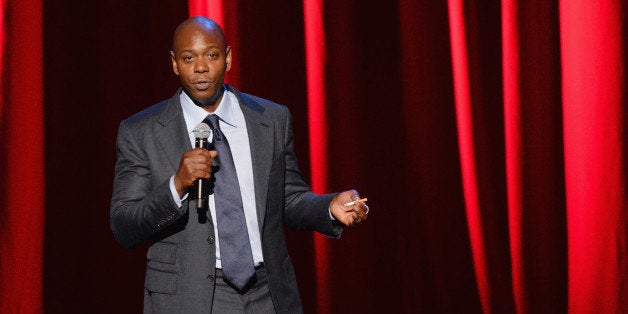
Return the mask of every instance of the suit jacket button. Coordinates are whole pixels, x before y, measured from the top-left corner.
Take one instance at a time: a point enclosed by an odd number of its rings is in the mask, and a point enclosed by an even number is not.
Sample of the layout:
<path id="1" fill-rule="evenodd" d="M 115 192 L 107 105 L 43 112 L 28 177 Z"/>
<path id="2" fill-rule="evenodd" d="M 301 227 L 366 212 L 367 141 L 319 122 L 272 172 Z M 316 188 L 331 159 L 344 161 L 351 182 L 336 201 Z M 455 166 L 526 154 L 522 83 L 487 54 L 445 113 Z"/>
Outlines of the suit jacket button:
<path id="1" fill-rule="evenodd" d="M 213 282 L 215 279 L 216 278 L 212 275 L 209 275 L 207 278 L 209 282 Z"/>
<path id="2" fill-rule="evenodd" d="M 207 240 L 209 244 L 214 244 L 215 240 L 213 236 L 209 236 Z"/>

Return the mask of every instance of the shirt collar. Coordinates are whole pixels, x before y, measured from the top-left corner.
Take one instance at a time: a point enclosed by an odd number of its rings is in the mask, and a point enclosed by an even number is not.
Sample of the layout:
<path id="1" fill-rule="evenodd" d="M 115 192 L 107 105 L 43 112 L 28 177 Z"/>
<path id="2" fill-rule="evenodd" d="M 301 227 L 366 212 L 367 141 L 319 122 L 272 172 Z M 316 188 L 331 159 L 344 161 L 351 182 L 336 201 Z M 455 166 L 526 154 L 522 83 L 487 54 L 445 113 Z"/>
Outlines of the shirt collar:
<path id="1" fill-rule="evenodd" d="M 188 133 L 188 134 L 210 114 L 202 108 L 194 104 L 191 98 L 185 92 L 181 91 L 180 96 L 180 100 Z M 224 93 L 216 109 L 213 113 L 217 115 L 222 121 L 234 127 L 237 127 L 233 106 L 238 104 L 233 101 L 232 93 L 225 88 Z"/>

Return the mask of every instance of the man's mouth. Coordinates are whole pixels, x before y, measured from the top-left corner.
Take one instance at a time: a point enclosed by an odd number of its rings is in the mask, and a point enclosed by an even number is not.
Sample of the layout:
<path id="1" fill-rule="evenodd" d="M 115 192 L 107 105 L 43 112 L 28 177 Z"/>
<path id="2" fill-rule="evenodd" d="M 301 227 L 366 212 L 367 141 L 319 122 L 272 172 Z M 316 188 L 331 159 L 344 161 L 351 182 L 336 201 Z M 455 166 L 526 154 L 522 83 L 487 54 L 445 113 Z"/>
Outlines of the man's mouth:
<path id="1" fill-rule="evenodd" d="M 213 84 L 210 81 L 206 80 L 199 80 L 192 83 L 195 88 L 199 90 L 206 90 L 210 88 Z"/>

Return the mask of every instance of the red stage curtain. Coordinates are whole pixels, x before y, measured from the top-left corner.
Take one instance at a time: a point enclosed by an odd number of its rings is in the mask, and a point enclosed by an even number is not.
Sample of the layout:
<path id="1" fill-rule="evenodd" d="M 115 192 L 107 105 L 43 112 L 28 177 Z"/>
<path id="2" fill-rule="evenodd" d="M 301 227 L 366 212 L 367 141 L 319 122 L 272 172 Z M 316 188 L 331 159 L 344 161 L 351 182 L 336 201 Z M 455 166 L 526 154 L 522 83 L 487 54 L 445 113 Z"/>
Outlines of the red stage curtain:
<path id="1" fill-rule="evenodd" d="M 627 11 L 625 1 L 615 0 L 606 0 L 593 3 L 586 1 L 560 1 L 560 10 L 563 117 L 567 216 L 569 300 L 568 307 L 570 313 L 622 313 L 628 311 L 628 217 L 626 179 L 627 172 L 626 145 L 627 136 L 626 129 L 627 118 L 626 109 L 626 28 Z"/>
<path id="2" fill-rule="evenodd" d="M 0 36 L 2 65 L 2 99 L 0 105 L 0 183 L 1 188 L 0 209 L 0 288 L 0 313 L 40 313 L 43 309 L 42 291 L 44 215 L 44 145 L 45 141 L 43 113 L 42 58 L 42 4 L 40 0 L 25 0 L 23 1 L 3 1 L 0 10 L 2 25 Z"/>
<path id="3" fill-rule="evenodd" d="M 339 242 L 302 232 L 286 231 L 306 313 L 620 313 L 628 311 L 628 231 L 626 201 L 626 31 L 627 7 L 621 0 L 582 1 L 502 0 L 398 0 L 392 3 L 353 0 L 255 1 L 165 1 L 151 2 L 63 0 L 43 2 L 37 0 L 2 1 L 2 96 L 0 109 L 0 312 L 71 312 L 134 313 L 141 312 L 146 246 L 124 251 L 114 242 L 108 223 L 118 121 L 171 95 L 179 85 L 168 58 L 174 27 L 189 15 L 221 16 L 235 58 L 228 82 L 241 90 L 287 105 L 294 116 L 295 148 L 303 172 L 318 193 L 357 188 L 372 208 L 368 224 L 346 231 Z"/>
<path id="4" fill-rule="evenodd" d="M 461 163 L 471 242 L 480 298 L 484 312 L 553 313 L 619 313 L 628 310 L 625 301 L 627 268 L 624 140 L 626 119 L 622 110 L 625 82 L 622 24 L 625 17 L 621 2 L 612 0 L 596 2 L 562 1 L 559 6 L 547 1 L 501 1 L 501 12 L 487 12 L 483 1 L 451 1 L 449 5 L 452 51 Z M 501 45 L 501 56 L 495 54 L 497 44 Z"/>
<path id="5" fill-rule="evenodd" d="M 305 47 L 308 105 L 308 120 L 310 144 L 311 187 L 315 193 L 325 193 L 327 189 L 329 173 L 328 166 L 327 116 L 325 102 L 325 55 L 326 49 L 323 17 L 324 9 L 322 0 L 303 0 L 304 29 L 305 33 Z M 326 239 L 320 235 L 314 235 L 314 241 L 316 264 L 316 305 L 320 313 L 331 307 L 331 297 L 330 291 L 332 284 L 330 280 L 329 248 Z"/>

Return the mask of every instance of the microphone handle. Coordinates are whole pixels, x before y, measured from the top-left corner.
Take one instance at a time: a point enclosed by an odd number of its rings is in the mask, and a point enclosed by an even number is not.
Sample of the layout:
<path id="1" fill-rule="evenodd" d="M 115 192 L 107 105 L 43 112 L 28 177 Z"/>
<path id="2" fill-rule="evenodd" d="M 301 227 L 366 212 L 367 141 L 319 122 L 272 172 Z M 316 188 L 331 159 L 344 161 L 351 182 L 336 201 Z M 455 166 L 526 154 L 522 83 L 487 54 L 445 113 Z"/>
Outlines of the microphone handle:
<path id="1" fill-rule="evenodd" d="M 207 179 L 198 179 L 195 183 L 195 189 L 197 197 L 197 209 L 204 209 L 208 208 L 208 185 L 209 183 Z M 208 148 L 208 143 L 207 139 L 199 138 L 195 138 L 195 147 L 198 147 L 206 149 Z"/>

